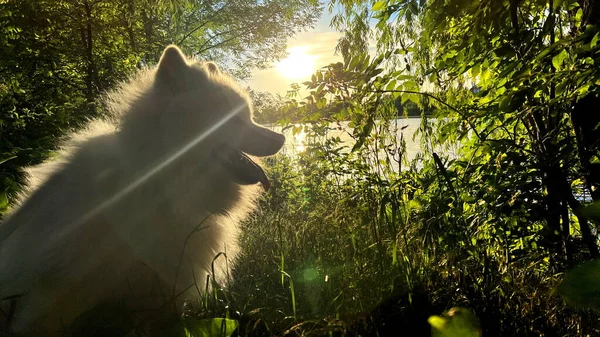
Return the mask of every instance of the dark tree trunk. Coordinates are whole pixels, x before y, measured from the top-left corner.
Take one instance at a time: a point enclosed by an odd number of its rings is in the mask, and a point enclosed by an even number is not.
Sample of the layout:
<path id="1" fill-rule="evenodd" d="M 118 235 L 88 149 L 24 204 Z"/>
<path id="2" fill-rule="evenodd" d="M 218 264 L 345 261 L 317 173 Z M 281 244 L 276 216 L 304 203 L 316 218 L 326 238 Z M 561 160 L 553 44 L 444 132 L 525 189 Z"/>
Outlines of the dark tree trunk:
<path id="1" fill-rule="evenodd" d="M 600 97 L 590 94 L 576 102 L 571 114 L 573 126 L 575 132 L 580 160 L 587 187 L 590 191 L 593 201 L 600 201 L 600 165 L 591 163 L 591 160 L 594 155 L 599 154 L 600 146 L 600 129 L 595 128 L 600 122 Z"/>
<path id="2" fill-rule="evenodd" d="M 134 53 L 137 53 L 137 48 L 136 39 L 134 31 L 135 9 L 135 4 L 133 0 L 129 0 L 127 3 L 127 14 L 125 20 L 127 27 L 126 27 L 130 45 Z"/>
<path id="3" fill-rule="evenodd" d="M 557 176 L 551 166 L 544 169 L 545 175 L 543 182 L 547 189 L 546 202 L 546 219 L 548 227 L 548 231 L 546 233 L 546 238 L 548 241 L 550 249 L 552 253 L 551 257 L 552 261 L 556 266 L 560 266 L 564 260 L 563 249 L 562 250 L 563 242 L 561 224 L 561 204 L 562 198 L 560 188 L 557 181 Z"/>
<path id="4" fill-rule="evenodd" d="M 584 11 L 583 20 L 583 26 L 585 27 L 586 24 L 592 24 L 598 26 L 600 22 L 600 2 L 596 2 L 595 0 L 579 0 L 578 2 L 580 6 Z"/>
<path id="5" fill-rule="evenodd" d="M 97 73 L 93 51 L 94 46 L 93 44 L 92 9 L 92 5 L 87 1 L 85 1 L 83 6 L 84 10 L 85 20 L 84 24 L 81 29 L 81 36 L 84 49 L 84 55 L 86 66 L 86 74 L 85 78 L 86 90 L 86 98 L 89 103 L 93 103 L 96 97 Z"/>
<path id="6" fill-rule="evenodd" d="M 570 235 L 570 221 L 569 206 L 566 198 L 562 200 L 561 205 L 562 231 L 561 235 L 563 242 L 563 249 L 566 259 L 567 265 L 571 265 L 573 262 L 573 246 L 571 242 Z"/>

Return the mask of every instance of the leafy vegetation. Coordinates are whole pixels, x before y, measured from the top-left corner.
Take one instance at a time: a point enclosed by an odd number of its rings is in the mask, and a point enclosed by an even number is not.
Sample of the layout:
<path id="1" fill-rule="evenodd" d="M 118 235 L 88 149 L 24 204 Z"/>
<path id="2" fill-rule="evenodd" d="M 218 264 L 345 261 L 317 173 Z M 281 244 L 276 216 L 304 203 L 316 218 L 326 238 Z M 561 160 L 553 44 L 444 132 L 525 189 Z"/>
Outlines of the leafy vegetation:
<path id="1" fill-rule="evenodd" d="M 598 5 L 591 1 L 341 1 L 332 1 L 330 8 L 341 9 L 332 21 L 344 34 L 338 47 L 345 61 L 323 68 L 304 84 L 311 94 L 304 99 L 291 99 L 287 108 L 292 112 L 281 123 L 303 123 L 291 130 L 308 133 L 306 151 L 288 161 L 281 159 L 271 168 L 280 181 L 260 212 L 248 225 L 243 242 L 245 254 L 237 265 L 236 285 L 240 294 L 252 293 L 244 307 L 270 308 L 282 313 L 274 319 L 271 311 L 259 318 L 273 325 L 306 332 L 305 326 L 290 323 L 298 319 L 311 321 L 317 329 L 362 334 L 398 334 L 429 335 L 428 317 L 455 306 L 467 307 L 478 317 L 484 336 L 581 336 L 598 334 L 598 315 L 585 309 L 598 307 L 597 266 L 593 261 L 569 273 L 558 292 L 580 309 L 567 308 L 555 291 L 565 272 L 586 260 L 598 258 L 598 223 L 593 202 L 597 202 L 598 115 L 599 53 Z M 406 151 L 392 124 L 398 110 L 396 102 L 416 102 L 425 112 L 419 132 L 422 152 L 412 163 L 402 159 Z M 355 142 L 348 147 L 330 132 L 347 121 Z M 449 320 L 430 318 L 437 335 L 453 335 L 453 330 L 442 332 Z M 368 39 L 377 41 L 377 53 L 368 53 Z M 317 323 L 324 317 L 336 317 L 327 326 Z M 365 314 L 363 324 L 357 324 L 357 313 Z M 271 291 L 279 286 L 278 300 L 274 300 Z M 293 282 L 293 302 L 289 294 Z"/>
<path id="2" fill-rule="evenodd" d="M 242 254 L 233 266 L 231 283 L 222 287 L 214 283 L 196 316 L 225 318 L 229 320 L 185 321 L 176 327 L 180 333 L 206 335 L 203 330 L 237 326 L 238 335 L 575 336 L 599 335 L 598 261 L 600 164 L 600 114 L 600 4 L 592 0 L 532 0 L 486 1 L 464 0 L 392 0 L 382 1 L 332 0 L 328 5 L 335 14 L 331 23 L 344 34 L 338 46 L 344 62 L 325 66 L 304 84 L 310 96 L 299 99 L 297 85 L 288 98 L 253 92 L 259 122 L 276 123 L 293 134 L 306 133 L 305 150 L 292 156 L 278 156 L 267 161 L 273 186 L 255 214 L 243 225 Z M 228 59 L 240 77 L 252 67 L 260 67 L 282 51 L 285 38 L 314 19 L 316 6 L 310 2 L 184 2 L 59 2 L 4 2 L 0 11 L 0 37 L 7 49 L 0 54 L 1 176 L 9 198 L 18 190 L 17 167 L 43 159 L 61 134 L 99 113 L 97 95 L 140 65 L 154 62 L 165 43 L 183 40 L 182 47 L 201 56 Z M 421 114 L 418 136 L 422 151 L 410 162 L 406 156 L 406 140 L 394 122 L 399 114 Z M 250 12 L 246 6 L 259 7 L 244 25 L 257 30 L 256 40 L 214 40 L 215 32 L 244 31 L 230 22 Z M 354 140 L 349 144 L 333 134 L 341 129 Z M 369 53 L 369 41 L 376 41 L 377 51 Z M 96 37 L 92 46 L 85 43 L 87 36 Z M 213 44 L 210 52 L 203 50 L 205 42 Z M 85 16 L 86 8 L 94 9 L 92 17 Z M 207 12 L 210 20 L 195 15 Z"/>

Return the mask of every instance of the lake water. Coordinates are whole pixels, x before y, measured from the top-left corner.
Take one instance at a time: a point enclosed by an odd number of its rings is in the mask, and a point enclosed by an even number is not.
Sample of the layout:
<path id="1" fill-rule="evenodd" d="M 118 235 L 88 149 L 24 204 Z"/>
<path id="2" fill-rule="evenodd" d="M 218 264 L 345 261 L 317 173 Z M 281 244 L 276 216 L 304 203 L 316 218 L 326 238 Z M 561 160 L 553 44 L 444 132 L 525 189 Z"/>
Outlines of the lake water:
<path id="1" fill-rule="evenodd" d="M 403 118 L 392 121 L 390 128 L 393 134 L 395 133 L 398 141 L 402 136 L 406 144 L 406 158 L 411 161 L 420 150 L 420 140 L 418 137 L 413 140 L 413 136 L 420 126 L 421 118 Z M 292 156 L 305 150 L 308 141 L 306 132 L 301 132 L 294 135 L 291 128 L 284 131 L 286 138 L 286 142 L 280 153 Z M 347 122 L 341 122 L 341 131 L 335 123 L 331 125 L 332 130 L 328 131 L 328 137 L 340 137 L 344 146 L 346 145 L 349 151 L 356 142 L 351 136 L 352 131 Z M 281 128 L 275 128 L 277 131 L 281 132 Z"/>

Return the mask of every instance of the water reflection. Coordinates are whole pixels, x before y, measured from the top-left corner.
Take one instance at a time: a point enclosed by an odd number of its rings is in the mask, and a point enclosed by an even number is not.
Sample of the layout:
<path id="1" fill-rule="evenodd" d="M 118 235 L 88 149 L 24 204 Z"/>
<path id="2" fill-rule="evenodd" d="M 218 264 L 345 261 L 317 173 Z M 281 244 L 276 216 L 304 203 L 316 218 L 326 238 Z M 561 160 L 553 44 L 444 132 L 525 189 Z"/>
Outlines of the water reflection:
<path id="1" fill-rule="evenodd" d="M 411 161 L 420 150 L 420 139 L 414 136 L 421 122 L 421 118 L 403 118 L 392 121 L 389 131 L 397 136 L 397 140 L 403 139 L 406 144 L 406 158 Z M 287 155 L 294 156 L 301 152 L 305 151 L 308 144 L 307 134 L 304 129 L 294 135 L 293 128 L 289 128 L 283 131 L 279 127 L 274 130 L 285 133 L 286 139 L 286 143 L 281 152 Z M 351 135 L 353 130 L 348 126 L 348 122 L 341 122 L 338 124 L 331 124 L 327 136 L 329 138 L 339 137 L 343 145 L 349 150 L 354 146 L 355 142 Z M 294 126 L 298 129 L 303 126 L 298 124 Z"/>
<path id="2" fill-rule="evenodd" d="M 296 152 L 301 152 L 305 150 L 306 148 L 306 135 L 307 135 L 304 129 L 304 128 L 300 132 L 290 137 L 290 135 L 286 135 L 286 147 L 292 147 L 294 148 Z M 298 126 L 300 125 L 295 125 Z"/>

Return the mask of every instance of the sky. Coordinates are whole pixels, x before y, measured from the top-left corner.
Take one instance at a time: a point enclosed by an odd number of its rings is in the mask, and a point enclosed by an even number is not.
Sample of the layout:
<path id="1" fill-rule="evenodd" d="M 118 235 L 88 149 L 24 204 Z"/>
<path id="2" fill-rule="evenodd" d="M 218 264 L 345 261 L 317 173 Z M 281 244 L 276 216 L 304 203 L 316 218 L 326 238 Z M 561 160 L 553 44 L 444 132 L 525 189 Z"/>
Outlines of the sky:
<path id="1" fill-rule="evenodd" d="M 257 70 L 252 73 L 252 79 L 246 84 L 254 90 L 272 92 L 270 93 L 285 95 L 292 83 L 301 83 L 306 80 L 319 68 L 327 65 L 331 63 L 338 62 L 342 59 L 340 55 L 335 55 L 335 47 L 341 34 L 328 26 L 332 16 L 325 8 L 322 16 L 314 28 L 309 31 L 299 34 L 288 40 L 288 49 L 292 58 L 284 62 L 275 64 L 272 68 L 263 70 Z M 282 74 L 286 73 L 299 76 L 304 76 L 291 79 Z M 312 68 L 310 72 L 303 71 L 305 68 L 310 67 L 306 62 L 312 62 Z"/>

